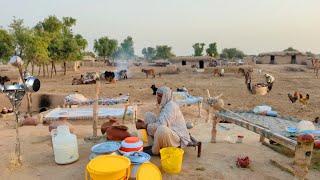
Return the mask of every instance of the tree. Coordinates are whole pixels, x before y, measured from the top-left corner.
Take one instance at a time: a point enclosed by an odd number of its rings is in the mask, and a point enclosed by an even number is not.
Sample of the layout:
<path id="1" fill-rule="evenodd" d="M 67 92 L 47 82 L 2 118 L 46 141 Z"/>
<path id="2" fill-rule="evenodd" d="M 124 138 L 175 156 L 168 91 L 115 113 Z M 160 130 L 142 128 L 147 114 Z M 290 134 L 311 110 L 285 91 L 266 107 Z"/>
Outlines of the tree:
<path id="1" fill-rule="evenodd" d="M 34 71 L 34 64 L 36 64 L 40 67 L 42 65 L 48 64 L 49 60 L 49 51 L 48 53 L 49 39 L 45 36 L 43 36 L 35 31 L 33 31 L 30 35 L 28 42 L 26 45 L 25 54 L 25 58 L 29 60 L 30 63 L 31 61 L 32 67 L 32 75 Z M 45 71 L 43 71 L 43 72 L 45 76 Z"/>
<path id="2" fill-rule="evenodd" d="M 51 77 L 53 77 L 53 71 L 54 71 L 56 75 L 56 68 L 55 64 L 61 61 L 62 53 L 62 48 L 61 50 L 62 44 L 62 34 L 63 22 L 59 20 L 56 16 L 50 16 L 39 22 L 34 28 L 39 34 L 43 34 L 43 36 L 47 36 L 49 40 L 48 49 L 48 55 L 50 59 L 51 65 Z"/>
<path id="3" fill-rule="evenodd" d="M 11 33 L 14 39 L 14 43 L 16 54 L 22 58 L 24 58 L 26 45 L 28 43 L 30 35 L 30 30 L 26 27 L 23 24 L 23 20 L 14 18 L 12 23 L 9 25 L 10 29 L 10 33 Z"/>
<path id="4" fill-rule="evenodd" d="M 306 54 L 308 57 L 314 57 L 317 56 L 313 53 L 309 51 L 307 51 Z"/>
<path id="5" fill-rule="evenodd" d="M 238 50 L 235 48 L 227 48 L 223 49 L 223 50 L 220 56 L 222 58 L 231 59 L 238 58 L 242 59 L 245 55 L 242 51 Z"/>
<path id="6" fill-rule="evenodd" d="M 147 60 L 155 59 L 153 58 L 156 56 L 156 52 L 155 48 L 149 47 L 145 48 L 143 48 L 142 51 L 142 53 Z"/>
<path id="7" fill-rule="evenodd" d="M 284 50 L 282 51 L 299 51 L 291 47 L 290 47 Z"/>
<path id="8" fill-rule="evenodd" d="M 132 37 L 129 36 L 125 39 L 124 39 L 122 43 L 121 43 L 119 48 L 117 49 L 116 58 L 122 59 L 126 59 L 126 60 L 130 59 L 134 57 L 134 50 L 133 43 L 134 45 Z"/>
<path id="9" fill-rule="evenodd" d="M 203 54 L 203 52 L 205 44 L 203 43 L 196 43 L 192 46 L 194 49 L 194 56 L 202 56 Z"/>
<path id="10" fill-rule="evenodd" d="M 172 52 L 171 53 L 172 48 L 166 45 L 158 45 L 160 46 L 156 46 L 156 54 L 155 59 L 165 59 L 175 56 Z"/>
<path id="11" fill-rule="evenodd" d="M 94 40 L 94 51 L 99 55 L 97 56 L 103 57 L 104 60 L 108 60 L 106 59 L 109 58 L 113 55 L 117 48 L 117 40 L 111 39 L 110 39 L 106 36 L 104 37 L 102 37 L 97 40 Z"/>
<path id="12" fill-rule="evenodd" d="M 217 45 L 215 41 L 214 43 L 210 43 L 208 48 L 206 50 L 207 55 L 212 57 L 216 57 L 220 54 L 218 54 Z"/>
<path id="13" fill-rule="evenodd" d="M 0 60 L 7 61 L 11 55 L 12 56 L 14 53 L 14 40 L 12 36 L 5 30 L 4 29 L 0 29 Z"/>

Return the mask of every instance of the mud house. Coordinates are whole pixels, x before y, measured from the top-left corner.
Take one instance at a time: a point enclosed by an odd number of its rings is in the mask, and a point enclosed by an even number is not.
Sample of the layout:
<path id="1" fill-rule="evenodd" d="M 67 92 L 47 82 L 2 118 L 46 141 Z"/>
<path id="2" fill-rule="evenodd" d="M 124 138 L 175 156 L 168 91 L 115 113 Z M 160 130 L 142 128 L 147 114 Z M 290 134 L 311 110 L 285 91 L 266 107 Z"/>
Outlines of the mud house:
<path id="1" fill-rule="evenodd" d="M 215 59 L 213 57 L 207 56 L 177 56 L 179 57 L 174 57 L 168 60 L 172 63 L 177 65 L 180 64 L 182 66 L 190 66 L 194 65 L 201 69 L 204 69 L 204 67 L 208 66 L 210 62 L 211 62 Z"/>
<path id="2" fill-rule="evenodd" d="M 280 51 L 278 52 L 272 52 L 260 53 L 257 58 L 256 61 L 257 64 L 305 64 L 303 65 L 307 64 L 307 62 L 308 58 L 306 54 L 299 51 Z"/>

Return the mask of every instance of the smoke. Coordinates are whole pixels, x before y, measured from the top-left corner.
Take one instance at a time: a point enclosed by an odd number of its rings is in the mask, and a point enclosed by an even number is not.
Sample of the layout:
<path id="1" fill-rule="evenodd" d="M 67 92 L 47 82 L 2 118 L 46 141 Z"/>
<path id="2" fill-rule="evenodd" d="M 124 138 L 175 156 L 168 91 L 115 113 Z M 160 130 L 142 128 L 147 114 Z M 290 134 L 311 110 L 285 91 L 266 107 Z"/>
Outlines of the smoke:
<path id="1" fill-rule="evenodd" d="M 120 74 L 118 73 L 122 70 L 126 70 L 127 72 L 127 76 L 130 77 L 131 77 L 130 74 L 129 68 L 129 64 L 128 60 L 117 60 L 116 63 L 116 71 L 115 76 L 117 77 L 115 77 L 118 81 L 120 78 Z"/>

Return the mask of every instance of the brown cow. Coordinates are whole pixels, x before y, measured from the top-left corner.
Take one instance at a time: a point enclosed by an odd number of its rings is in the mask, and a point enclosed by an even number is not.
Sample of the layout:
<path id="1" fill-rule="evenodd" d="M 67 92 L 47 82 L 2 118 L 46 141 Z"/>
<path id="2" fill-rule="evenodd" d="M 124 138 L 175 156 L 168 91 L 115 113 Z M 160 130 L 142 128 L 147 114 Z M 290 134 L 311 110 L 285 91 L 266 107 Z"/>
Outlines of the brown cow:
<path id="1" fill-rule="evenodd" d="M 156 75 L 155 72 L 155 70 L 153 69 L 142 69 L 142 73 L 143 71 L 146 75 L 146 77 L 147 79 L 149 75 L 152 75 L 154 79 Z"/>

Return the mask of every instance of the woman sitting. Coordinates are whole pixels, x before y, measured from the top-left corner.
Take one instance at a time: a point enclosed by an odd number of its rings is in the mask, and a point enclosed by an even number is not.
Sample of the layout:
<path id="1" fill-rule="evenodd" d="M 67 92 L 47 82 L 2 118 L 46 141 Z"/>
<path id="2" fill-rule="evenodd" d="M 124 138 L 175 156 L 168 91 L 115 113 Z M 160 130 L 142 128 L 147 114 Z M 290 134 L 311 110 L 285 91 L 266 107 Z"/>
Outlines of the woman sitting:
<path id="1" fill-rule="evenodd" d="M 183 115 L 179 107 L 172 99 L 172 91 L 167 87 L 162 87 L 157 90 L 157 102 L 160 106 L 160 114 L 157 118 L 155 114 L 148 112 L 145 115 L 145 121 L 138 120 L 136 124 L 137 129 L 146 129 L 149 136 L 153 138 L 153 144 L 151 150 L 146 148 L 145 152 L 154 155 L 158 155 L 161 148 L 170 147 L 183 147 L 187 146 L 189 142 L 191 142 L 190 138 Z"/>

